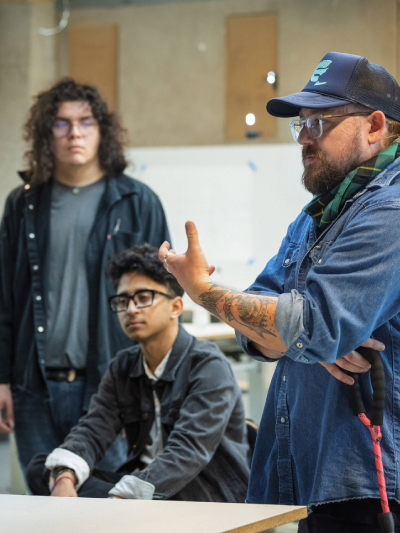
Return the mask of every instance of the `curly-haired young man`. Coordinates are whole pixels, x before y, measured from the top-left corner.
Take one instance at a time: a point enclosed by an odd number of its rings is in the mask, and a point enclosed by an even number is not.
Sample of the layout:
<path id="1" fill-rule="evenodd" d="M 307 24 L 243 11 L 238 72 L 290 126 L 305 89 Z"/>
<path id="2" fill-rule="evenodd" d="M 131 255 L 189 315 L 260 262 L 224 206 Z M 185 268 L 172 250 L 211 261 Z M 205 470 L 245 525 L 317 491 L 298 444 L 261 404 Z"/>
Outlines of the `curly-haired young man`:
<path id="1" fill-rule="evenodd" d="M 106 277 L 105 266 L 110 258 L 127 247 L 147 242 L 157 246 L 169 235 L 164 213 L 158 197 L 145 185 L 123 174 L 126 164 L 123 152 L 123 130 L 115 114 L 108 111 L 107 106 L 94 87 L 80 84 L 71 79 L 63 79 L 49 90 L 38 95 L 25 125 L 26 139 L 31 144 L 27 154 L 28 170 L 20 174 L 26 184 L 12 191 L 7 200 L 0 231 L 0 410 L 5 409 L 5 419 L 0 421 L 0 432 L 11 432 L 15 428 L 19 459 L 24 469 L 34 454 L 51 450 L 60 444 L 87 408 L 91 395 L 95 392 L 112 356 L 131 342 L 121 332 L 117 318 L 108 310 L 107 299 L 113 291 L 111 281 Z M 109 453 L 108 466 L 113 467 L 123 454 L 122 449 Z"/>
<path id="2" fill-rule="evenodd" d="M 33 494 L 72 497 L 106 497 L 142 499 L 165 499 L 203 501 L 244 502 L 249 474 L 248 445 L 241 394 L 226 358 L 213 343 L 198 340 L 187 333 L 179 323 L 182 306 L 183 290 L 172 274 L 167 273 L 158 259 L 157 249 L 146 244 L 123 252 L 110 262 L 109 270 L 117 293 L 109 299 L 111 310 L 117 314 L 123 333 L 138 344 L 119 353 L 112 362 L 90 404 L 89 412 L 50 455 L 42 454 L 35 457 L 28 468 L 28 480 Z M 122 427 L 125 428 L 130 451 L 129 460 L 116 472 L 106 472 L 94 467 Z"/>

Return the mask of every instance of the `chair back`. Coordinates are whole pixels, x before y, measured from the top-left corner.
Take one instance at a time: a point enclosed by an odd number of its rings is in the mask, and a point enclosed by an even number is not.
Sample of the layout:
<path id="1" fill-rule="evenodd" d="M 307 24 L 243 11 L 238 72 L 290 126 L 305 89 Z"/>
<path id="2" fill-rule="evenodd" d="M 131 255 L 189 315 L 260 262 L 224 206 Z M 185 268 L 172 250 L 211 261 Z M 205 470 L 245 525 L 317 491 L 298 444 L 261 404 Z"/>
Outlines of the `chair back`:
<path id="1" fill-rule="evenodd" d="M 259 427 L 255 422 L 250 419 L 245 420 L 247 432 L 247 438 L 250 450 L 250 458 L 249 456 L 250 465 L 251 467 L 251 464 L 254 452 L 257 435 Z"/>

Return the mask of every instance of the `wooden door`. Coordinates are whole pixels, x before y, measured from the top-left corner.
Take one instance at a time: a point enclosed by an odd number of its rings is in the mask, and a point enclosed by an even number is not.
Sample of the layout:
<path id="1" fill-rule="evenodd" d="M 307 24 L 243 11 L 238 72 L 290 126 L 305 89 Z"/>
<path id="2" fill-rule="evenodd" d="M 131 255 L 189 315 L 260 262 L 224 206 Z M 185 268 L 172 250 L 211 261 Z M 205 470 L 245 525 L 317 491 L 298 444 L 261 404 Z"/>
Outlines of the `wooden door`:
<path id="1" fill-rule="evenodd" d="M 270 83 L 274 79 L 271 73 L 267 82 L 268 74 L 273 72 L 277 77 L 277 24 L 278 20 L 276 14 L 253 14 L 227 17 L 227 48 L 226 95 L 226 114 L 225 127 L 226 139 L 231 140 L 243 139 L 249 136 L 255 136 L 263 138 L 276 136 L 276 118 L 269 115 L 266 111 L 266 103 L 276 95 L 276 83 Z M 252 113 L 255 117 L 255 124 L 246 124 L 246 117 Z"/>
<path id="2" fill-rule="evenodd" d="M 84 83 L 92 84 L 96 86 L 112 111 L 116 108 L 117 102 L 118 48 L 118 27 L 115 25 L 106 25 L 102 26 L 79 26 L 70 28 L 68 34 L 69 64 L 69 74 L 78 81 Z"/>

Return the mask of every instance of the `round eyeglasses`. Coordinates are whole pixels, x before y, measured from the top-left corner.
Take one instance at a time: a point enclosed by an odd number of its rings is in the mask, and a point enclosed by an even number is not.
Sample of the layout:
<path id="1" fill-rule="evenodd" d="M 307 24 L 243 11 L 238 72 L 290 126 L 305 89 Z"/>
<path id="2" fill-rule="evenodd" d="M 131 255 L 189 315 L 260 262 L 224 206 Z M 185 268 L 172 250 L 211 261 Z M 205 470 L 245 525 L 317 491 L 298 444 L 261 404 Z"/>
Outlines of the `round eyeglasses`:
<path id="1" fill-rule="evenodd" d="M 88 118 L 83 118 L 74 123 L 67 119 L 57 119 L 52 127 L 52 131 L 55 138 L 62 138 L 70 135 L 72 130 L 73 124 L 76 124 L 80 133 L 80 135 L 84 137 L 90 135 L 98 124 L 97 120 L 93 117 L 86 117 Z"/>
<path id="2" fill-rule="evenodd" d="M 155 293 L 166 297 L 170 299 L 174 299 L 174 296 L 155 290 L 145 289 L 140 289 L 132 295 L 123 294 L 117 295 L 112 296 L 108 299 L 111 310 L 116 313 L 123 312 L 128 310 L 131 299 L 136 307 L 137 308 L 144 308 L 152 306 L 154 299 Z"/>
<path id="3" fill-rule="evenodd" d="M 302 130 L 305 125 L 309 138 L 316 139 L 322 136 L 323 130 L 323 124 L 327 118 L 341 117 L 352 116 L 365 116 L 370 115 L 373 111 L 370 112 L 357 112 L 341 114 L 327 115 L 316 115 L 310 116 L 305 119 L 299 119 L 293 120 L 289 123 L 291 130 L 292 135 L 294 140 L 298 142 L 299 137 Z"/>

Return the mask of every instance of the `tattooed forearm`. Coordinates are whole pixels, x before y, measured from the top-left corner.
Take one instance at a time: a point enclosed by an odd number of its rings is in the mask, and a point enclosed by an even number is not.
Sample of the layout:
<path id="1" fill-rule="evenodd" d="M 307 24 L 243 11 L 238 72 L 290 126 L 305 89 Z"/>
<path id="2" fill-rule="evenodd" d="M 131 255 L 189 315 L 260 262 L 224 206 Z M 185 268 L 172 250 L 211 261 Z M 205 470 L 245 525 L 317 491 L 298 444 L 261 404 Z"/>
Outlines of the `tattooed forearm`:
<path id="1" fill-rule="evenodd" d="M 230 321 L 235 320 L 235 318 L 232 311 L 233 311 L 234 303 L 236 301 L 240 301 L 243 297 L 239 294 L 231 294 L 225 297 L 225 301 L 223 305 L 223 310 L 225 314 L 225 318 Z"/>
<path id="2" fill-rule="evenodd" d="M 249 295 L 238 302 L 238 312 L 240 320 L 242 323 L 254 331 L 262 337 L 266 334 L 276 336 L 272 331 L 274 327 L 274 318 L 268 308 L 269 305 L 275 303 L 273 299 L 266 296 L 260 297 L 253 295 Z"/>
<path id="3" fill-rule="evenodd" d="M 203 307 L 216 316 L 230 322 L 235 321 L 245 326 L 263 338 L 266 334 L 276 337 L 274 319 L 274 315 L 270 310 L 269 306 L 276 303 L 276 298 L 245 293 L 236 292 L 222 287 L 216 284 L 211 284 L 209 290 L 199 295 L 199 299 Z"/>
<path id="4" fill-rule="evenodd" d="M 212 284 L 209 290 L 199 295 L 198 299 L 202 302 L 202 306 L 206 309 L 211 313 L 217 316 L 219 316 L 217 305 L 221 299 L 226 293 L 231 292 L 227 289 L 223 289 L 216 284 Z M 219 290 L 213 290 L 214 288 Z"/>

